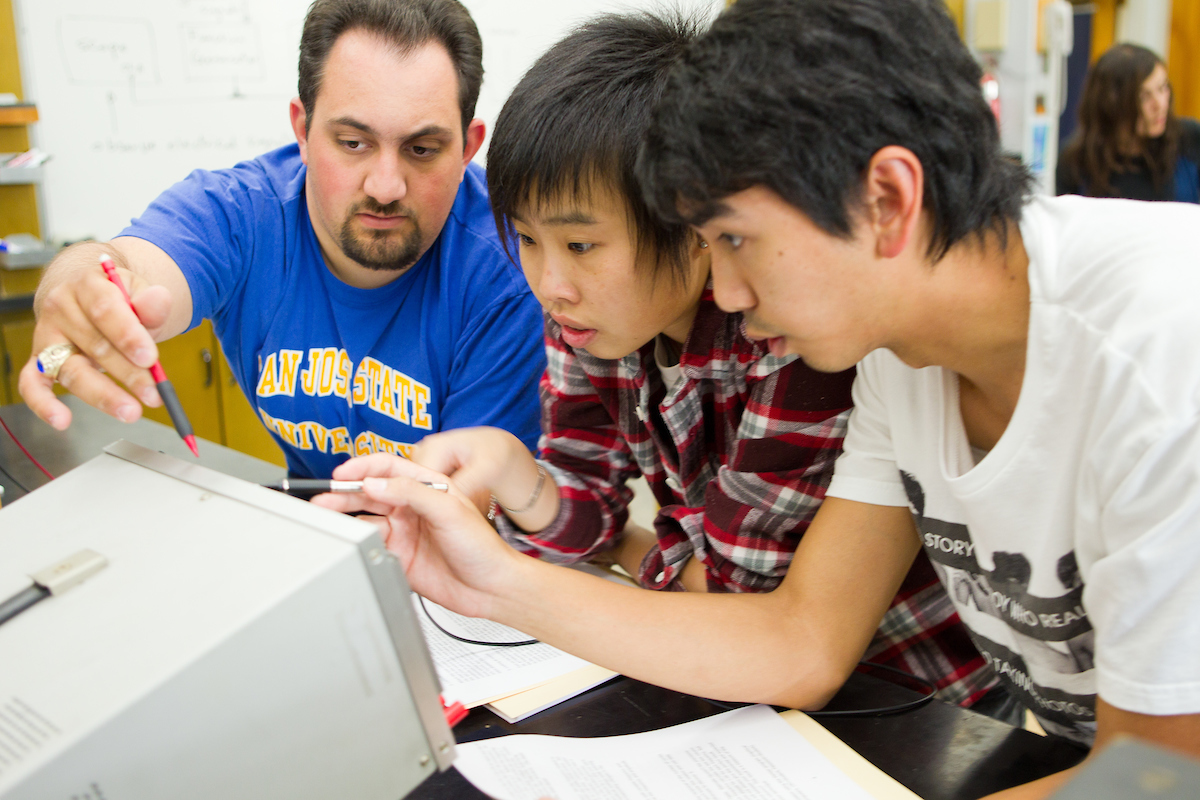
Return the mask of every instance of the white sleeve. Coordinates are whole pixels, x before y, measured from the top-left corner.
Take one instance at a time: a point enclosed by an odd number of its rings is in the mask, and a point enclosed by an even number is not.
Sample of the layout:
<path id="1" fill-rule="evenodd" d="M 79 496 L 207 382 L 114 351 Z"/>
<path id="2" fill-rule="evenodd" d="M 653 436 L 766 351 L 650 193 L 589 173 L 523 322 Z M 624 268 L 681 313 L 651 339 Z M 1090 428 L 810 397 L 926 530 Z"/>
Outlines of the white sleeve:
<path id="1" fill-rule="evenodd" d="M 1077 533 L 1077 552 L 1085 585 L 1083 601 L 1096 633 L 1097 692 L 1105 701 L 1125 710 L 1147 714 L 1200 713 L 1200 427 L 1195 419 L 1151 432 L 1140 426 L 1126 426 L 1124 439 L 1139 442 L 1125 460 L 1120 449 L 1105 454 L 1115 467 L 1133 463 L 1106 497 L 1103 480 L 1099 481 L 1096 525 Z M 1140 435 L 1130 435 L 1130 427 Z"/>
<path id="2" fill-rule="evenodd" d="M 876 505 L 905 507 L 908 503 L 897 465 L 891 433 L 891 416 L 883 398 L 888 392 L 889 374 L 894 378 L 894 372 L 887 360 L 895 357 L 884 351 L 874 351 L 860 362 L 852 391 L 854 406 L 849 420 L 843 453 L 836 462 L 835 471 L 826 495 Z"/>

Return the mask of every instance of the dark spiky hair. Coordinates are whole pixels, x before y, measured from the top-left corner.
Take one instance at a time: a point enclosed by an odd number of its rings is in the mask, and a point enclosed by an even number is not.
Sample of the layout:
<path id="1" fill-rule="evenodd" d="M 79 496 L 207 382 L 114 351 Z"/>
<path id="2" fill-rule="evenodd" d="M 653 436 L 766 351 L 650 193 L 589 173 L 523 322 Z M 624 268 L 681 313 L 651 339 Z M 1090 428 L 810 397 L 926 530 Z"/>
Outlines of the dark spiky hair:
<path id="1" fill-rule="evenodd" d="M 1002 154 L 996 122 L 980 91 L 981 69 L 962 42 L 942 0 L 740 0 L 727 9 L 681 58 L 648 131 L 638 173 L 651 206 L 664 216 L 699 225 L 723 210 L 723 198 L 758 185 L 772 190 L 829 234 L 850 238 L 853 216 L 862 198 L 863 177 L 873 155 L 890 144 L 905 147 L 919 157 L 924 173 L 924 206 L 933 221 L 929 255 L 935 261 L 966 236 L 994 230 L 1003 235 L 1008 223 L 1018 221 L 1031 184 L 1027 170 Z"/>
<path id="2" fill-rule="evenodd" d="M 666 223 L 647 207 L 634 170 L 639 145 L 654 107 L 664 89 L 670 69 L 702 27 L 701 21 L 678 14 L 660 15 L 645 13 L 630 15 L 602 15 L 580 26 L 546 52 L 526 73 L 504 105 L 495 125 L 487 161 L 489 191 L 497 225 L 506 244 L 511 242 L 512 218 L 539 206 L 610 191 L 625 202 L 638 249 L 655 254 L 656 271 L 666 271 L 679 282 L 686 277 L 691 232 L 682 222 Z"/>

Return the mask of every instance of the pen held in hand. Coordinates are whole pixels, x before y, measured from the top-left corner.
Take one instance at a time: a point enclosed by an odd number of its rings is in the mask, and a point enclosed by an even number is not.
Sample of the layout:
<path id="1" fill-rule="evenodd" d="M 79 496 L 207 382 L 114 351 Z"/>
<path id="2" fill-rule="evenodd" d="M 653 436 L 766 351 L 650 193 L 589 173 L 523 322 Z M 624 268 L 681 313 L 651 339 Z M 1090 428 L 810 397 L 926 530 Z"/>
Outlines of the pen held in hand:
<path id="1" fill-rule="evenodd" d="M 150 370 L 159 394 L 177 432 L 194 455 L 198 458 L 199 454 L 192 428 L 175 391 L 159 362 L 155 361 Z M 117 273 L 111 257 L 106 254 L 100 256 L 100 262 L 106 276 L 121 292 L 130 308 L 141 321 L 134 307 L 131 298 Z"/>
<path id="2" fill-rule="evenodd" d="M 265 487 L 297 497 L 310 497 L 324 493 L 361 493 L 363 489 L 363 481 L 346 481 L 323 479 L 303 479 L 285 478 L 278 482 L 261 484 Z M 445 492 L 449 490 L 448 484 L 423 481 L 421 483 L 435 490 Z"/>

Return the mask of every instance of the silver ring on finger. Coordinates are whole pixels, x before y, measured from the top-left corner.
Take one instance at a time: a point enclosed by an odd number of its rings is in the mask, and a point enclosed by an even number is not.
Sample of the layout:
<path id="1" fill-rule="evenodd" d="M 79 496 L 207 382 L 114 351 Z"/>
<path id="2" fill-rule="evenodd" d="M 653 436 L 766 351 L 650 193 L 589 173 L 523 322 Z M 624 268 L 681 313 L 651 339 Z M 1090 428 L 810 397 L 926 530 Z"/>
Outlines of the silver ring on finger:
<path id="1" fill-rule="evenodd" d="M 70 342 L 51 345 L 45 348 L 38 354 L 36 363 L 39 371 L 57 383 L 59 371 L 67 359 L 81 352 L 79 348 Z"/>

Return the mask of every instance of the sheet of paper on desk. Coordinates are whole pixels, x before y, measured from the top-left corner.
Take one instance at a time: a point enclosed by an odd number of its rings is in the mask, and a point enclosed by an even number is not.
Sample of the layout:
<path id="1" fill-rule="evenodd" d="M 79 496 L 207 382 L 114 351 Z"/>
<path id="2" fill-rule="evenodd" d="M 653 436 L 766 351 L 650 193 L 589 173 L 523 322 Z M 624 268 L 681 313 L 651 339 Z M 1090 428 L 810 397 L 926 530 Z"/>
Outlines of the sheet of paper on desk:
<path id="1" fill-rule="evenodd" d="M 594 665 L 589 664 L 584 667 L 553 679 L 541 685 L 513 695 L 489 702 L 486 707 L 508 722 L 514 724 L 587 691 L 618 676 L 616 672 Z"/>
<path id="2" fill-rule="evenodd" d="M 542 685 L 560 676 L 588 666 L 587 662 L 542 643 L 518 647 L 499 647 L 468 644 L 450 638 L 431 624 L 414 593 L 413 599 L 443 690 L 443 696 L 447 703 L 458 701 L 470 708 Z M 426 599 L 425 605 L 430 613 L 443 628 L 461 637 L 481 641 L 505 642 L 527 640 L 528 636 L 509 627 L 486 620 L 461 616 Z"/>
<path id="3" fill-rule="evenodd" d="M 633 735 L 583 739 L 536 735 L 514 735 L 457 745 L 456 768 L 480 790 L 500 800 L 536 800 L 547 796 L 559 800 L 591 800 L 715 798 L 743 800 L 872 800 L 872 795 L 862 788 L 768 706 L 752 706 L 669 728 Z"/>

